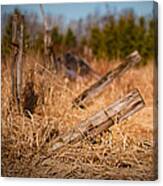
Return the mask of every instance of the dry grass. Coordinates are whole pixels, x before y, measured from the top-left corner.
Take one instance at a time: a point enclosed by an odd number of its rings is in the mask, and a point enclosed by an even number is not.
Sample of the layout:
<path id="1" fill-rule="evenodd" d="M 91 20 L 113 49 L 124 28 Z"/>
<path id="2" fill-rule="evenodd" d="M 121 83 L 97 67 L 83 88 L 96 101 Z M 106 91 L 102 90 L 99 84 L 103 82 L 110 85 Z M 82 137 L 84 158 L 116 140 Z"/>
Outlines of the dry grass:
<path id="1" fill-rule="evenodd" d="M 19 114 L 15 105 L 11 103 L 11 96 L 10 83 L 11 83 L 9 66 L 10 62 L 8 59 L 7 66 L 2 64 L 2 175 L 12 177 L 43 177 L 66 178 L 111 179 L 148 180 L 153 180 L 157 178 L 156 163 L 154 160 L 154 150 L 155 146 L 154 139 L 154 132 L 155 128 L 153 125 L 154 121 L 153 114 L 153 67 L 152 63 L 142 68 L 135 68 L 126 73 L 123 77 L 116 80 L 99 96 L 92 100 L 84 110 L 75 108 L 71 109 L 71 102 L 79 93 L 95 81 L 94 79 L 86 78 L 77 82 L 66 82 L 61 75 L 61 78 L 44 68 L 44 72 L 41 65 L 40 67 L 41 60 L 38 56 L 27 58 L 24 67 L 25 70 L 23 79 L 24 81 L 23 85 L 30 81 L 34 82 L 34 92 L 38 96 L 37 105 L 33 114 L 29 113 L 28 117 L 24 114 Z M 116 125 L 96 137 L 96 143 L 92 144 L 87 138 L 78 143 L 73 145 L 68 145 L 56 152 L 51 151 L 56 137 L 63 134 L 100 109 L 103 108 L 128 92 L 135 87 L 139 89 L 146 103 L 146 107 L 128 120 L 118 125 Z M 110 64 L 105 61 L 100 62 L 92 62 L 92 66 L 98 70 L 100 74 L 104 74 L 109 69 L 119 63 L 114 63 Z"/>

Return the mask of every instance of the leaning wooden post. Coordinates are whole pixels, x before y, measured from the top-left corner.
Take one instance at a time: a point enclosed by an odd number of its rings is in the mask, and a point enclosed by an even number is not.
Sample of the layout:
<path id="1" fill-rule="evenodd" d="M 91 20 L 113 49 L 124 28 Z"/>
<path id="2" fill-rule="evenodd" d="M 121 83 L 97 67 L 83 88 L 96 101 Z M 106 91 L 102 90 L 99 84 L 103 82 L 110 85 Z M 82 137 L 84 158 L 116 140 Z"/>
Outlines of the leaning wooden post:
<path id="1" fill-rule="evenodd" d="M 105 109 L 101 110 L 91 117 L 77 125 L 77 127 L 66 134 L 56 139 L 55 143 L 52 148 L 55 151 L 71 143 L 75 143 L 79 141 L 83 138 L 89 135 L 90 137 L 98 135 L 100 133 L 108 128 L 109 128 L 115 124 L 121 123 L 124 120 L 128 118 L 138 111 L 142 108 L 143 108 L 145 104 L 143 99 L 138 90 L 134 88 L 134 90 L 130 92 L 125 96 L 107 107 Z"/>
<path id="2" fill-rule="evenodd" d="M 113 80 L 122 75 L 128 70 L 135 65 L 138 64 L 141 59 L 141 57 L 138 52 L 139 51 L 135 51 L 128 56 L 127 56 L 125 60 L 126 62 L 121 64 L 116 68 L 108 72 L 96 82 L 91 86 L 80 94 L 78 97 L 73 100 L 73 106 L 77 106 L 84 107 L 83 103 L 97 95 L 98 93 L 102 92 L 105 87 L 110 84 Z"/>

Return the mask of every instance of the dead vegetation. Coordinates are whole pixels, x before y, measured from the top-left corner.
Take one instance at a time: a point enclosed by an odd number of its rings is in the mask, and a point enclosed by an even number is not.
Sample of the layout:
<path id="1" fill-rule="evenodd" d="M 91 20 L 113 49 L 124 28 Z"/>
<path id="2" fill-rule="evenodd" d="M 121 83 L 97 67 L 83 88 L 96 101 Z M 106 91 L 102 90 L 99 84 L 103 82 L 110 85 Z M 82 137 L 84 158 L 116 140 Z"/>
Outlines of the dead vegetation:
<path id="1" fill-rule="evenodd" d="M 88 78 L 82 79 L 78 79 L 77 82 L 70 82 L 64 79 L 62 75 L 57 75 L 42 66 L 41 60 L 39 56 L 28 56 L 25 61 L 24 67 L 23 78 L 24 91 L 23 96 L 24 109 L 26 112 L 19 113 L 16 106 L 11 100 L 11 88 L 10 70 L 9 65 L 11 62 L 9 59 L 6 65 L 2 64 L 2 176 L 17 177 L 43 177 L 66 178 L 111 179 L 148 180 L 153 180 L 157 178 L 155 155 L 155 139 L 154 141 L 155 124 L 153 114 L 153 62 L 144 67 L 134 68 L 129 71 L 122 77 L 117 79 L 110 85 L 105 90 L 102 94 L 91 101 L 84 109 L 78 108 L 72 108 L 72 100 L 96 80 Z M 105 107 L 136 87 L 139 89 L 146 103 L 146 107 L 123 123 L 114 126 L 93 139 L 85 138 L 79 143 L 72 145 L 68 145 L 56 152 L 51 149 L 54 144 L 57 136 L 61 135 L 75 127 L 80 121 L 84 120 L 100 109 Z M 102 75 L 115 66 L 117 66 L 118 62 L 110 63 L 106 61 L 93 61 L 91 65 Z"/>

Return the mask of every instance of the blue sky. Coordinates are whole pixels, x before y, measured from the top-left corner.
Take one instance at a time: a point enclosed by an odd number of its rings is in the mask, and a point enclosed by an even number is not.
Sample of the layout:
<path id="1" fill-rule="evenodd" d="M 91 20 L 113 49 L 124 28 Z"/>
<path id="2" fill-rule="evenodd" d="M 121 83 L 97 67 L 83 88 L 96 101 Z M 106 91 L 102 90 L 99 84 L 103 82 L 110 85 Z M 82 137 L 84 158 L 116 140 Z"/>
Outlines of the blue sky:
<path id="1" fill-rule="evenodd" d="M 78 20 L 81 18 L 85 18 L 88 14 L 92 14 L 96 11 L 98 11 L 101 15 L 105 13 L 106 13 L 106 5 L 108 6 L 110 11 L 118 13 L 124 10 L 129 9 L 133 9 L 136 14 L 136 15 L 141 16 L 141 15 L 146 16 L 152 16 L 153 2 L 154 1 L 143 1 L 133 2 L 129 1 L 131 2 L 111 2 L 91 3 L 71 3 L 51 4 L 44 4 L 44 9 L 46 13 L 54 16 L 57 15 L 57 16 L 62 15 L 65 17 L 68 22 L 72 20 Z M 38 17 L 42 16 L 40 14 L 39 4 L 31 4 L 33 5 L 27 4 L 23 4 L 25 5 L 3 5 L 1 9 L 2 10 L 2 14 L 6 12 L 11 12 L 16 8 L 18 8 L 24 12 L 35 12 L 38 16 Z"/>

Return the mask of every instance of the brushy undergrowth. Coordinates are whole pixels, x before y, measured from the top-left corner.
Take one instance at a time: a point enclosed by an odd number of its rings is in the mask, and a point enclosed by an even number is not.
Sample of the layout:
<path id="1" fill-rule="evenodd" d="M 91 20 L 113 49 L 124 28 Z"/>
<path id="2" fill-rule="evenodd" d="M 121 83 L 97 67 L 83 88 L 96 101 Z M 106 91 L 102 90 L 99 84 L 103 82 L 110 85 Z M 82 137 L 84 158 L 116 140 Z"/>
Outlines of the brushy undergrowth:
<path id="1" fill-rule="evenodd" d="M 2 150 L 1 154 L 2 158 L 2 176 L 17 177 L 77 178 L 98 179 L 118 179 L 141 180 L 153 180 L 157 177 L 156 175 L 155 146 L 154 135 L 155 129 L 155 125 L 153 113 L 153 83 L 153 63 L 151 62 L 147 66 L 130 69 L 123 77 L 117 79 L 109 86 L 97 97 L 90 102 L 85 109 L 75 108 L 72 109 L 72 100 L 96 80 L 90 77 L 86 77 L 83 79 L 79 79 L 75 82 L 68 82 L 62 75 L 55 75 L 55 73 L 43 67 L 39 56 L 30 56 L 25 59 L 23 74 L 23 91 L 22 95 L 23 99 L 22 104 L 24 111 L 20 114 L 17 109 L 16 105 L 11 101 L 11 89 L 10 69 L 9 65 L 12 61 L 8 60 L 6 64 L 2 64 L 2 125 Z M 99 110 L 123 96 L 135 87 L 139 89 L 147 106 L 126 121 L 109 129 L 96 137 L 94 143 L 86 138 L 73 145 L 68 145 L 56 152 L 52 150 L 56 137 L 62 135 Z M 106 61 L 94 61 L 90 64 L 102 75 L 106 72 L 119 64 L 119 62 L 109 63 Z M 26 108 L 29 108 L 32 104 L 31 112 L 25 112 Z"/>

